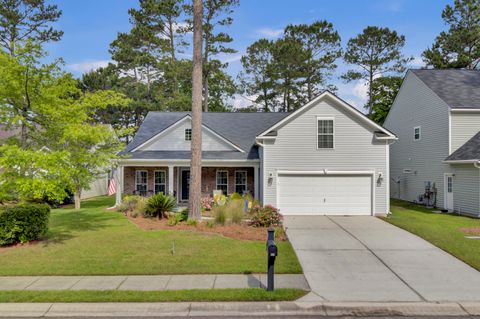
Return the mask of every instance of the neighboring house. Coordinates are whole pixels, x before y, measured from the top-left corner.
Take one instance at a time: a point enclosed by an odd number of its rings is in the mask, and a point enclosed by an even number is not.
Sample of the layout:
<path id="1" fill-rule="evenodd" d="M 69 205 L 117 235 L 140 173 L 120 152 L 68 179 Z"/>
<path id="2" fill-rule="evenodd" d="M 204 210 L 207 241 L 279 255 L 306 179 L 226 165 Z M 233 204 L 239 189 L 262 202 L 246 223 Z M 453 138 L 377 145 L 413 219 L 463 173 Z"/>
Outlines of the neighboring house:
<path id="1" fill-rule="evenodd" d="M 399 141 L 392 145 L 390 154 L 391 164 L 391 193 L 392 197 L 414 202 L 423 202 L 456 212 L 473 216 L 480 216 L 480 97 L 480 71 L 470 70 L 409 70 L 385 122 L 385 127 L 397 134 Z M 426 187 L 430 189 L 430 199 L 424 196 Z"/>
<path id="2" fill-rule="evenodd" d="M 227 194 L 235 192 L 248 193 L 266 204 L 271 204 L 279 208 L 282 214 L 309 214 L 364 215 L 383 214 L 389 211 L 389 169 L 388 164 L 389 144 L 396 139 L 395 135 L 372 121 L 359 111 L 329 92 L 324 92 L 312 101 L 293 113 L 204 113 L 202 131 L 202 196 L 211 196 L 215 189 Z M 121 194 L 151 195 L 158 192 L 173 194 L 181 204 L 187 202 L 189 194 L 189 169 L 190 163 L 191 113 L 150 112 L 145 119 L 133 140 L 122 153 L 126 157 L 119 161 L 117 203 L 121 203 Z"/>

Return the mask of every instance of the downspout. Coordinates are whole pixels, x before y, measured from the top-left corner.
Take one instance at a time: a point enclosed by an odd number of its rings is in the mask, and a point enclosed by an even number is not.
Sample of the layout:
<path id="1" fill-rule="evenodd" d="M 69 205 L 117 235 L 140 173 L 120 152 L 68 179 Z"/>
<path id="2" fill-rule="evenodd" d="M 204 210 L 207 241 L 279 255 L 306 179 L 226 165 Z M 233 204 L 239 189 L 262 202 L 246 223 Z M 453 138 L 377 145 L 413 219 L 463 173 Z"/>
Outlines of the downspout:
<path id="1" fill-rule="evenodd" d="M 480 161 L 476 161 L 478 162 L 474 162 L 474 166 L 479 169 L 480 169 Z"/>

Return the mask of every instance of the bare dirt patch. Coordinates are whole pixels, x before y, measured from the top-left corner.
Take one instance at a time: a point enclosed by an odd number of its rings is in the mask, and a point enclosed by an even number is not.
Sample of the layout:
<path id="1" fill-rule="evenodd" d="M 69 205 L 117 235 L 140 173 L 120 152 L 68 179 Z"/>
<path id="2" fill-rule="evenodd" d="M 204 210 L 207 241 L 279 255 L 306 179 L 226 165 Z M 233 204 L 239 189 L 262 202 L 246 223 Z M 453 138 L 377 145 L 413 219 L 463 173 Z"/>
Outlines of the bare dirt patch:
<path id="1" fill-rule="evenodd" d="M 462 232 L 467 235 L 476 236 L 480 236 L 480 227 L 473 227 L 469 228 L 460 228 L 459 230 Z"/>
<path id="2" fill-rule="evenodd" d="M 150 218 L 138 217 L 134 218 L 128 215 L 129 220 L 144 230 L 170 230 L 189 231 L 215 235 L 219 235 L 230 238 L 243 240 L 266 241 L 267 237 L 267 228 L 259 227 L 252 227 L 245 223 L 238 225 L 224 225 L 226 226 L 216 225 L 212 227 L 207 226 L 207 222 L 203 221 L 195 225 L 188 225 L 187 223 L 183 222 L 173 226 L 168 225 L 168 221 L 164 219 L 159 220 L 155 218 Z M 287 240 L 285 233 L 280 227 L 276 229 L 275 239 L 279 241 L 283 241 Z"/>

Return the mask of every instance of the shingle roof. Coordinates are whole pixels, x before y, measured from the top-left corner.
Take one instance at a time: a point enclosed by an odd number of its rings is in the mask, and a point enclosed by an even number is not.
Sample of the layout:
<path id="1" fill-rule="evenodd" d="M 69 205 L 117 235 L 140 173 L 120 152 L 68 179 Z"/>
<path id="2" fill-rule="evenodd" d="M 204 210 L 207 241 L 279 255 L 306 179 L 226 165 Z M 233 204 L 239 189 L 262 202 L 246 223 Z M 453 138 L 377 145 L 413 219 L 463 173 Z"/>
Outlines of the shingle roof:
<path id="1" fill-rule="evenodd" d="M 444 160 L 448 161 L 469 160 L 480 160 L 480 132 L 479 132 L 469 140 L 449 156 Z"/>
<path id="2" fill-rule="evenodd" d="M 480 70 L 443 69 L 445 70 L 431 69 L 421 69 L 417 70 L 410 70 L 418 77 L 443 100 L 452 108 L 463 108 L 480 109 Z"/>
<path id="3" fill-rule="evenodd" d="M 191 157 L 191 151 L 136 151 L 129 154 L 128 159 L 148 159 L 171 160 L 173 159 L 178 160 L 189 160 Z M 247 153 L 243 153 L 238 151 L 206 151 L 202 152 L 202 159 L 207 160 L 253 160 L 258 159 L 258 150 L 256 147 L 255 150 Z"/>
<path id="4" fill-rule="evenodd" d="M 204 125 L 232 143 L 243 149 L 247 153 L 235 152 L 214 152 L 222 158 L 230 159 L 231 156 L 236 156 L 243 159 L 258 159 L 258 150 L 255 144 L 255 137 L 288 115 L 290 113 L 218 113 L 210 112 L 202 114 L 202 121 Z M 149 112 L 139 129 L 133 140 L 127 146 L 121 154 L 128 153 L 134 149 L 181 119 L 190 114 L 190 112 Z M 131 154 L 131 158 L 135 158 L 132 156 L 143 156 L 143 158 L 153 158 L 148 156 L 155 156 L 161 158 L 168 155 L 170 160 L 175 155 L 182 156 L 174 158 L 183 158 L 189 152 L 181 152 L 155 151 L 155 153 L 145 151 L 141 152 L 138 151 Z M 205 155 L 211 152 L 204 152 Z"/>

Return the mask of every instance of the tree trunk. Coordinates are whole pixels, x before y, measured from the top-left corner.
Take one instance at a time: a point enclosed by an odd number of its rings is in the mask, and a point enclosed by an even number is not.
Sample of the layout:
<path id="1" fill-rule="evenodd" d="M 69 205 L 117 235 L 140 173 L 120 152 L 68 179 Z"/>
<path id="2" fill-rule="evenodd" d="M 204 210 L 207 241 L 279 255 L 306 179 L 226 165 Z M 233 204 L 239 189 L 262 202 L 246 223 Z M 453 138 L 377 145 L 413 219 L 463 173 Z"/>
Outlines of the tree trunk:
<path id="1" fill-rule="evenodd" d="M 190 181 L 189 198 L 189 218 L 196 220 L 201 220 L 201 157 L 202 143 L 201 134 L 202 112 L 202 33 L 203 5 L 202 0 L 193 0 L 193 7 L 194 32 L 193 41 L 193 61 L 192 84 L 192 126 L 191 149 Z"/>
<path id="2" fill-rule="evenodd" d="M 82 189 L 79 187 L 78 187 L 75 192 L 74 197 L 75 209 L 77 210 L 81 208 L 81 197 Z"/>
<path id="3" fill-rule="evenodd" d="M 204 112 L 208 112 L 209 110 L 208 100 L 209 94 L 208 76 L 207 74 L 204 79 L 205 83 L 204 84 Z"/>
<path id="4" fill-rule="evenodd" d="M 209 51 L 208 53 L 209 45 L 209 34 L 207 33 L 205 37 L 205 50 L 203 58 L 203 66 L 201 66 L 205 68 L 205 71 L 203 75 L 203 79 L 204 83 L 203 84 L 204 88 L 203 90 L 203 94 L 204 112 L 208 112 L 209 110 L 208 99 L 209 101 L 209 88 L 208 75 L 209 77 L 208 61 Z"/>
<path id="5" fill-rule="evenodd" d="M 373 83 L 373 71 L 370 67 L 369 81 L 369 85 L 368 102 L 368 115 L 371 115 L 373 106 L 372 94 L 373 88 L 372 89 Z"/>
<path id="6" fill-rule="evenodd" d="M 179 89 L 177 73 L 177 68 L 175 52 L 175 40 L 174 25 L 173 21 L 169 18 L 169 32 L 171 56 L 171 66 L 173 73 L 173 93 L 175 97 L 177 97 L 179 93 Z"/>

